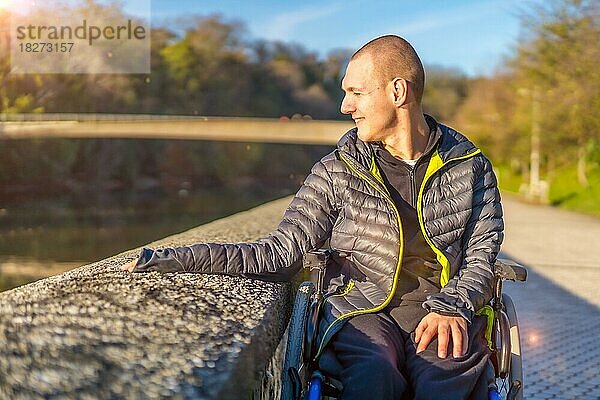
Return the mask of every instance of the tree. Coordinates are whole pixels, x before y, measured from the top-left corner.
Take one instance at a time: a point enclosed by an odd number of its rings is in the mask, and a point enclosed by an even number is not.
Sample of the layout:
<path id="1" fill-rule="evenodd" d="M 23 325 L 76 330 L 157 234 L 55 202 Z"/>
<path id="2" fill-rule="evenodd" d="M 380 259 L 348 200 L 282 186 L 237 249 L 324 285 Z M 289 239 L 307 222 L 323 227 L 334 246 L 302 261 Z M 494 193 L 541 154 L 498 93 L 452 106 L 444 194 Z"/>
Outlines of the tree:
<path id="1" fill-rule="evenodd" d="M 440 66 L 430 66 L 426 68 L 426 81 L 425 90 L 423 98 L 423 108 L 425 112 L 430 114 L 439 120 L 446 123 L 450 122 L 467 96 L 468 77 L 458 69 L 445 68 Z"/>
<path id="2" fill-rule="evenodd" d="M 500 75 L 489 78 L 479 78 L 471 80 L 468 84 L 467 98 L 459 105 L 456 113 L 452 119 L 461 129 L 490 155 L 494 160 L 504 163 L 514 163 L 527 158 L 529 130 L 522 130 L 523 123 L 514 124 L 513 119 L 518 99 L 514 96 L 515 90 L 511 85 L 512 75 Z M 514 125 L 518 125 L 522 129 L 516 129 Z M 530 127 L 529 121 L 524 125 Z"/>
<path id="3" fill-rule="evenodd" d="M 187 30 L 183 38 L 163 48 L 160 53 L 165 62 L 167 74 L 170 83 L 167 94 L 168 107 L 184 114 L 225 115 L 229 112 L 239 116 L 248 100 L 237 96 L 242 93 L 248 94 L 248 75 L 245 70 L 246 56 L 241 38 L 243 34 L 243 25 L 238 22 L 224 22 L 217 15 L 208 17 L 197 17 L 195 25 Z"/>
<path id="4" fill-rule="evenodd" d="M 42 86 L 43 81 L 39 75 L 35 75 L 31 76 L 10 74 L 11 67 L 10 62 L 10 39 L 8 31 L 0 30 L 0 113 L 42 112 L 44 109 L 40 104 L 34 93 L 39 90 Z M 10 26 L 10 15 L 8 11 L 0 9 L 0 27 Z"/>
<path id="5" fill-rule="evenodd" d="M 543 116 L 540 122 L 544 136 L 543 141 L 546 154 L 557 164 L 565 163 L 574 158 L 578 159 L 578 176 L 580 184 L 587 185 L 586 162 L 590 156 L 589 152 L 600 139 L 600 115 L 592 111 L 600 108 L 600 49 L 598 45 L 600 38 L 600 3 L 593 0 L 561 0 L 535 7 L 533 12 L 523 16 L 523 25 L 529 28 L 513 62 L 516 80 L 521 87 L 541 92 L 541 96 L 538 100 Z"/>

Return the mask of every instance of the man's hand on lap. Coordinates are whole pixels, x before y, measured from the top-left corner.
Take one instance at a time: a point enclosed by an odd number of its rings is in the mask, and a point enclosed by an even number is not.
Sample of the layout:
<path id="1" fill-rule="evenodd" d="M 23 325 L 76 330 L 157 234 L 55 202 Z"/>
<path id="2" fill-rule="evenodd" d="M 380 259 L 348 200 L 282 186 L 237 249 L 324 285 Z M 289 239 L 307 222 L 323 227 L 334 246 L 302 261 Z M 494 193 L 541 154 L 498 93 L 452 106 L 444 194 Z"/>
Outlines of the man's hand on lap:
<path id="1" fill-rule="evenodd" d="M 437 334 L 438 338 L 438 357 L 443 358 L 447 356 L 449 340 L 452 338 L 453 347 L 452 352 L 454 358 L 462 356 L 466 353 L 468 345 L 468 323 L 462 316 L 446 316 L 438 314 L 434 312 L 429 312 L 420 322 L 415 331 L 415 342 L 418 346 L 417 353 L 424 351 Z"/>

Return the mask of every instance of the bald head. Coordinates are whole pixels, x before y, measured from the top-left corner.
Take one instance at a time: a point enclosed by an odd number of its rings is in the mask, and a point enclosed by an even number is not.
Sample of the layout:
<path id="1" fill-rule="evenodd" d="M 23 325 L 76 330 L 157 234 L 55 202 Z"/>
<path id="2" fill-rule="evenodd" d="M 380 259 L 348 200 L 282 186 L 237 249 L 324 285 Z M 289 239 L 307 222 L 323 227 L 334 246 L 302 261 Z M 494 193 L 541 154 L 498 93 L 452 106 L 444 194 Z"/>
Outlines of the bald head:
<path id="1" fill-rule="evenodd" d="M 396 78 L 401 78 L 407 81 L 412 85 L 416 99 L 420 104 L 422 97 L 424 88 L 425 76 L 423 66 L 414 48 L 404 39 L 395 35 L 387 35 L 372 40 L 355 52 L 351 59 L 352 60 L 365 56 L 371 56 L 376 74 L 383 82 L 388 82 Z"/>

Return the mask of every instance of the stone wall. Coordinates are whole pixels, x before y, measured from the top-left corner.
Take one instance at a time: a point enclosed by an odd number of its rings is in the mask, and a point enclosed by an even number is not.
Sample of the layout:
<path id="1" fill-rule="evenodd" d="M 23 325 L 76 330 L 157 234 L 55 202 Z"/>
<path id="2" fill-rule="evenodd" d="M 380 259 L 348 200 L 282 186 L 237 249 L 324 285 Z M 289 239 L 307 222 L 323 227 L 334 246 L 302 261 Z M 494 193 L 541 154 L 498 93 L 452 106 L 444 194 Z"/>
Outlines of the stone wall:
<path id="1" fill-rule="evenodd" d="M 278 397 L 282 347 L 280 343 L 290 311 L 290 284 L 270 283 L 226 276 L 186 274 L 124 273 L 118 268 L 138 254 L 135 249 L 101 261 L 0 294 L 0 399 L 67 399 L 162 398 L 185 399 L 272 399 Z M 196 242 L 234 242 L 255 240 L 275 228 L 290 198 L 273 202 L 150 244 L 151 247 L 174 246 Z"/>

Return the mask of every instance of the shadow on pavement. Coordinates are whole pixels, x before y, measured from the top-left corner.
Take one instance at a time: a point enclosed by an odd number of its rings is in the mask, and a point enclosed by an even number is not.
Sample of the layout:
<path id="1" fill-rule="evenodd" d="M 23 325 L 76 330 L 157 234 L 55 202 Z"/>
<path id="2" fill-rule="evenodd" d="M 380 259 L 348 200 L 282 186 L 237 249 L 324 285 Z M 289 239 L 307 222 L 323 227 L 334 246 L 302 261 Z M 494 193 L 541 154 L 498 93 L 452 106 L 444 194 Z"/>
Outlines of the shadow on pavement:
<path id="1" fill-rule="evenodd" d="M 596 398 L 600 392 L 600 370 L 597 365 L 600 358 L 600 308 L 542 276 L 526 264 L 520 263 L 528 268 L 528 278 L 526 283 L 507 282 L 505 290 L 513 299 L 517 308 L 523 356 L 525 399 L 563 399 Z M 512 257 L 506 253 L 501 253 L 500 257 L 512 259 L 519 262 L 518 258 Z"/>

